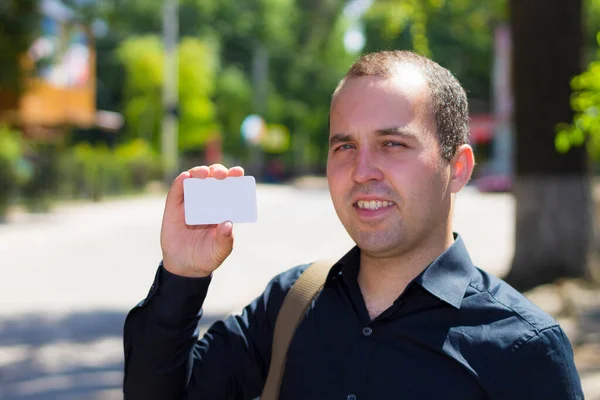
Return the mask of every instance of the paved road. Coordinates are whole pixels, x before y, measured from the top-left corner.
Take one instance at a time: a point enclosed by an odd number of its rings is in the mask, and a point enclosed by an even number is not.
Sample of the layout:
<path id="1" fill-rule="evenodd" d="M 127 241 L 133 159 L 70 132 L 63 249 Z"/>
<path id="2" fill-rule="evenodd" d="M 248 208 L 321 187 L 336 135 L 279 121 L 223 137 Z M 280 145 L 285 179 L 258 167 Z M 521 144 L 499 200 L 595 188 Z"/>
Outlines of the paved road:
<path id="1" fill-rule="evenodd" d="M 75 204 L 59 206 L 51 214 L 33 215 L 14 215 L 10 224 L 0 225 L 0 378 L 0 398 L 6 400 L 91 399 L 100 400 L 119 399 L 122 376 L 122 324 L 127 311 L 146 295 L 160 258 L 159 233 L 164 195 L 108 201 L 97 204 Z M 273 275 L 298 264 L 312 261 L 322 257 L 339 255 L 353 245 L 335 215 L 327 190 L 300 190 L 290 186 L 261 185 L 258 192 L 259 223 L 236 225 L 236 246 L 232 255 L 215 275 L 205 307 L 206 316 L 219 317 L 238 309 L 258 295 Z M 455 212 L 455 229 L 462 234 L 475 263 L 484 269 L 501 276 L 506 272 L 513 249 L 514 203 L 510 195 L 482 195 L 469 188 L 460 194 Z"/>

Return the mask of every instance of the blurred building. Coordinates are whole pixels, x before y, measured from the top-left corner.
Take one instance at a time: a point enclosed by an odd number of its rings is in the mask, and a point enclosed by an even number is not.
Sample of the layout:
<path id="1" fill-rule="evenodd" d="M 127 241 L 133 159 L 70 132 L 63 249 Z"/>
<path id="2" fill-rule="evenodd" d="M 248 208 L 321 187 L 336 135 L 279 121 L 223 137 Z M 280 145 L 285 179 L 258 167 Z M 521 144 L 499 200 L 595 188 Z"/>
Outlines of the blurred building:
<path id="1" fill-rule="evenodd" d="M 100 119 L 104 118 L 103 114 L 97 115 L 96 108 L 95 52 L 91 30 L 79 21 L 74 18 L 74 13 L 59 0 L 40 0 L 41 19 L 40 34 L 34 41 L 26 54 L 22 56 L 21 64 L 28 76 L 24 89 L 20 94 L 0 91 L 0 120 L 18 126 L 27 134 L 33 136 L 52 135 L 66 126 L 85 128 L 97 126 Z"/>

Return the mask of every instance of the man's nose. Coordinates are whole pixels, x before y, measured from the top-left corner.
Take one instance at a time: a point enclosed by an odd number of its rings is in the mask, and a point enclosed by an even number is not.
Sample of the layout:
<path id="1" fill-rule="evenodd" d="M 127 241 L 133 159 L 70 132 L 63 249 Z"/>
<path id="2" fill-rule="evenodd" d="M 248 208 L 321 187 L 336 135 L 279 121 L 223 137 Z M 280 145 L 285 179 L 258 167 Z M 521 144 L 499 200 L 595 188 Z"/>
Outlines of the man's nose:
<path id="1" fill-rule="evenodd" d="M 355 164 L 352 179 L 357 183 L 365 183 L 371 180 L 383 180 L 383 174 L 376 159 L 372 153 L 368 151 L 364 150 L 360 150 L 357 155 L 355 160 Z"/>

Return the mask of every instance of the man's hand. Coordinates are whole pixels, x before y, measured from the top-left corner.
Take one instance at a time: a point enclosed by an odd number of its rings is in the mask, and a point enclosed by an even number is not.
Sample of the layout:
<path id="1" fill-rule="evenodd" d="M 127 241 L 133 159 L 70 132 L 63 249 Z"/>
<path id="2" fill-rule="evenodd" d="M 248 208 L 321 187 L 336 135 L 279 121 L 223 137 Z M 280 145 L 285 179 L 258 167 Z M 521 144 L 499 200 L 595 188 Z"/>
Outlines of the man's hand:
<path id="1" fill-rule="evenodd" d="M 186 172 L 182 172 L 174 181 L 168 193 L 163 218 L 160 238 L 163 257 L 163 267 L 173 274 L 188 277 L 206 277 L 219 267 L 232 251 L 234 239 L 233 234 L 233 224 L 228 221 L 215 225 L 206 225 L 190 226 L 186 225 L 184 215 L 184 205 L 183 180 L 189 178 L 209 178 L 224 179 L 228 177 L 239 177 L 244 175 L 244 170 L 240 167 L 235 167 L 228 169 L 218 163 L 209 167 L 205 166 L 195 167 Z"/>

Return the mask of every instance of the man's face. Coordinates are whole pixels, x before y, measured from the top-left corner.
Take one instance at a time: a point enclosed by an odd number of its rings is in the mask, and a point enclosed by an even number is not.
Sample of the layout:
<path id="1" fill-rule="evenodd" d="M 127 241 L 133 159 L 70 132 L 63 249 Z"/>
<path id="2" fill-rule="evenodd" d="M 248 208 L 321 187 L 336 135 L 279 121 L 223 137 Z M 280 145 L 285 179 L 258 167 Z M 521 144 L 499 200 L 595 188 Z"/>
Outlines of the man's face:
<path id="1" fill-rule="evenodd" d="M 403 253 L 442 235 L 446 235 L 451 207 L 451 194 L 449 188 L 451 173 L 450 163 L 442 158 L 436 136 L 436 126 L 428 104 L 429 94 L 426 82 L 420 73 L 412 67 L 405 67 L 397 77 L 390 78 L 368 77 L 356 77 L 347 79 L 332 101 L 330 120 L 330 147 L 328 156 L 327 173 L 331 197 L 338 216 L 352 238 L 362 251 L 375 256 L 388 257 Z"/>

